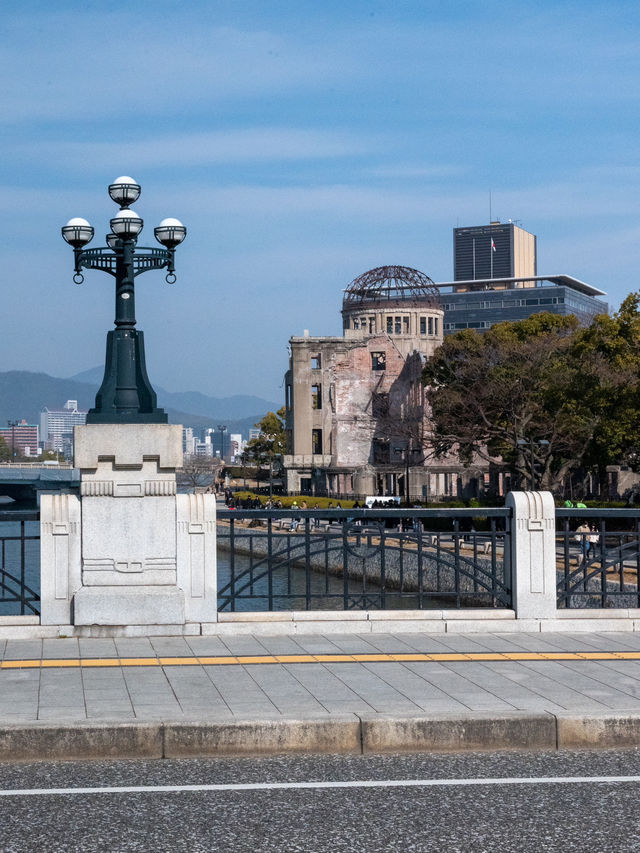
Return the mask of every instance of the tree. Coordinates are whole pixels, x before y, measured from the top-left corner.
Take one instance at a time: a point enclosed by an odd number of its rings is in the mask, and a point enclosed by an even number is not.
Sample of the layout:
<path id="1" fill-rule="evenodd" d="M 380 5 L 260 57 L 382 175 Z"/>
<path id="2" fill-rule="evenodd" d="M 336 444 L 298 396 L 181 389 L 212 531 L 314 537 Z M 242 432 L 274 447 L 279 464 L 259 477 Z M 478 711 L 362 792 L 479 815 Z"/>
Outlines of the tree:
<path id="1" fill-rule="evenodd" d="M 277 413 L 269 412 L 255 425 L 260 431 L 260 435 L 247 443 L 245 450 L 247 461 L 251 459 L 257 467 L 269 466 L 270 495 L 272 492 L 272 484 L 273 468 L 275 461 L 281 457 L 287 450 L 287 440 L 285 426 L 285 407 L 281 407 Z"/>
<path id="2" fill-rule="evenodd" d="M 209 487 L 213 485 L 217 473 L 222 464 L 218 458 L 202 456 L 185 457 L 182 468 L 177 471 L 178 484 L 192 489 Z"/>
<path id="3" fill-rule="evenodd" d="M 598 395 L 597 403 L 603 413 L 596 427 L 586 461 L 599 468 L 602 482 L 606 465 L 620 463 L 628 464 L 636 470 L 640 470 L 640 438 L 638 434 L 640 416 L 640 294 L 632 293 L 623 302 L 620 308 L 613 316 L 601 315 L 587 328 L 577 334 L 576 351 L 584 360 L 595 359 L 607 364 L 612 374 L 610 383 L 594 390 Z"/>
<path id="4" fill-rule="evenodd" d="M 583 330 L 579 330 L 576 317 L 541 313 L 522 321 L 497 324 L 483 334 L 469 330 L 449 336 L 426 364 L 423 375 L 433 419 L 433 443 L 436 454 L 456 452 L 462 461 L 469 461 L 475 453 L 486 460 L 500 456 L 512 467 L 522 483 L 530 483 L 535 478 L 542 488 L 558 489 L 568 472 L 587 462 L 593 463 L 603 446 L 601 435 L 612 409 L 624 394 L 629 372 L 627 362 L 623 371 L 605 350 L 602 333 L 593 339 Z M 609 330 L 618 345 L 621 329 Z M 606 318 L 598 318 L 596 323 L 608 329 Z M 619 452 L 623 443 L 621 438 L 616 446 Z"/>
<path id="5" fill-rule="evenodd" d="M 0 462 L 5 461 L 11 461 L 11 450 L 2 436 L 0 436 Z"/>

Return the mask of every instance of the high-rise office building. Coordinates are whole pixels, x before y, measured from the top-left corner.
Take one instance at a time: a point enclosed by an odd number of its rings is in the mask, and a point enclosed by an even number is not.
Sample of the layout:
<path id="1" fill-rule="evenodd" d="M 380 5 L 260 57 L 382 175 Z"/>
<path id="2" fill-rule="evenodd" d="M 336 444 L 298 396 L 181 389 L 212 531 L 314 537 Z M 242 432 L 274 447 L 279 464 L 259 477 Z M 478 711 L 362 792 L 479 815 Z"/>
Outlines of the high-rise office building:
<path id="1" fill-rule="evenodd" d="M 454 228 L 454 281 L 437 283 L 444 310 L 444 334 L 466 329 L 486 330 L 498 322 L 523 320 L 535 313 L 548 312 L 566 315 L 575 314 L 583 325 L 590 323 L 596 315 L 608 312 L 608 304 L 601 299 L 606 293 L 567 274 L 537 275 L 537 241 L 535 236 L 512 222 L 491 221 L 489 225 Z"/>
<path id="2" fill-rule="evenodd" d="M 493 220 L 489 225 L 454 228 L 453 236 L 454 244 L 454 281 L 471 281 L 479 279 L 521 278 L 530 278 L 537 275 L 537 257 L 536 236 L 511 222 L 505 223 Z M 455 288 L 463 291 L 468 288 Z"/>
<path id="3" fill-rule="evenodd" d="M 73 451 L 73 426 L 86 424 L 87 411 L 79 410 L 77 400 L 68 400 L 62 410 L 51 410 L 45 406 L 41 413 L 41 436 L 46 448 L 62 452 L 66 455 L 71 455 Z"/>

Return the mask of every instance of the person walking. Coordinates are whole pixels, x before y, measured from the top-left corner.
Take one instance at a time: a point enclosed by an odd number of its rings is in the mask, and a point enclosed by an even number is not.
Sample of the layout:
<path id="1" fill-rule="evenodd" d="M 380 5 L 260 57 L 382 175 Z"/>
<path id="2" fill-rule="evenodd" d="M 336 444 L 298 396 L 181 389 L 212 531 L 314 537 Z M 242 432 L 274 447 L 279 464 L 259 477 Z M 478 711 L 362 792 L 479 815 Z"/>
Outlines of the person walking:
<path id="1" fill-rule="evenodd" d="M 584 520 L 576 529 L 574 537 L 576 541 L 580 546 L 581 556 L 581 563 L 586 563 L 590 544 L 588 541 L 588 537 L 591 532 L 590 526 Z"/>

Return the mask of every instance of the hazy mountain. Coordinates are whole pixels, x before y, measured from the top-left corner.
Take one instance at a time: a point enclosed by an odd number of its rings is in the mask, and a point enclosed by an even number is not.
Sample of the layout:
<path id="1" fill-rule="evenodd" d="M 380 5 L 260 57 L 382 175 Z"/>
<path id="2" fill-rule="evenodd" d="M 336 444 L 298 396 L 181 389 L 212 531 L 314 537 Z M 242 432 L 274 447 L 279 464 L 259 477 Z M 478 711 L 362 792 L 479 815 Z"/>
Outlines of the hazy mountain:
<path id="1" fill-rule="evenodd" d="M 0 424 L 6 424 L 7 420 L 25 418 L 29 423 L 39 424 L 40 413 L 43 407 L 59 409 L 70 399 L 77 400 L 79 408 L 87 410 L 94 405 L 96 392 L 102 379 L 103 369 L 96 368 L 68 379 L 55 378 L 43 373 L 20 371 L 0 372 Z M 227 433 L 241 433 L 246 437 L 249 429 L 269 410 L 275 411 L 280 405 L 256 397 L 239 395 L 227 398 L 214 398 L 195 392 L 172 393 L 156 388 L 159 404 L 168 412 L 169 422 L 193 427 L 198 430 L 204 427 L 215 427 L 219 423 L 227 426 Z"/>
<path id="2" fill-rule="evenodd" d="M 269 401 L 262 398 L 250 395 L 236 395 L 219 398 L 206 395 L 196 391 L 172 392 L 167 391 L 160 386 L 154 385 L 159 405 L 168 410 L 173 409 L 214 420 L 244 419 L 263 415 L 268 411 L 275 411 L 282 406 L 282 402 Z M 103 378 L 104 367 L 96 367 L 72 376 L 71 380 L 94 385 L 96 392 Z"/>

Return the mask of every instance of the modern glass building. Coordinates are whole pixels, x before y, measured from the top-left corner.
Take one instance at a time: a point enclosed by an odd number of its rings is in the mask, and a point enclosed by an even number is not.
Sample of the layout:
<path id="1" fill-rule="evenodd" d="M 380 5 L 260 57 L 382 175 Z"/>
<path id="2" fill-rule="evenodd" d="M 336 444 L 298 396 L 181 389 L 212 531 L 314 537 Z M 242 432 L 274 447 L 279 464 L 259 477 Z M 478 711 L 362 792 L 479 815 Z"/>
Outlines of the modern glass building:
<path id="1" fill-rule="evenodd" d="M 444 333 L 448 334 L 467 328 L 480 330 L 487 329 L 499 322 L 523 320 L 535 313 L 548 312 L 563 315 L 575 314 L 582 324 L 589 324 L 597 314 L 608 313 L 608 304 L 600 298 L 606 296 L 604 292 L 571 276 L 560 275 L 474 280 L 471 286 L 461 292 L 458 282 L 444 282 L 435 284 L 439 291 L 444 313 Z"/>

